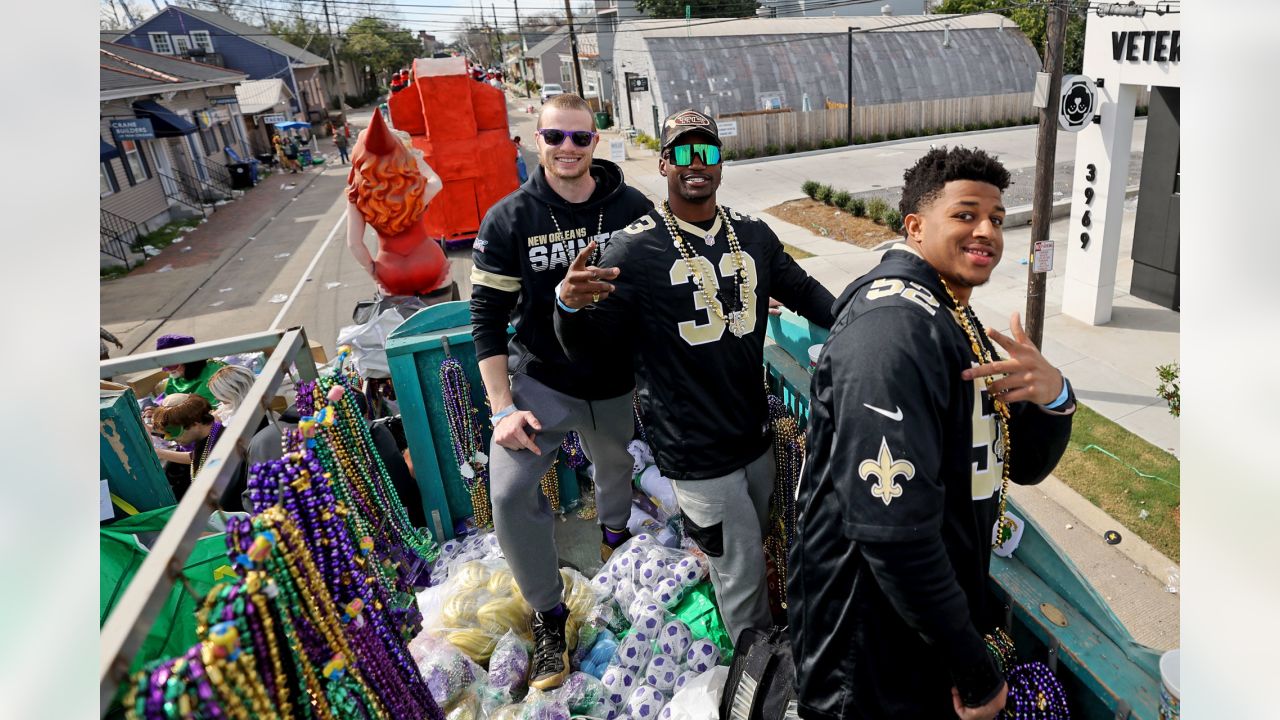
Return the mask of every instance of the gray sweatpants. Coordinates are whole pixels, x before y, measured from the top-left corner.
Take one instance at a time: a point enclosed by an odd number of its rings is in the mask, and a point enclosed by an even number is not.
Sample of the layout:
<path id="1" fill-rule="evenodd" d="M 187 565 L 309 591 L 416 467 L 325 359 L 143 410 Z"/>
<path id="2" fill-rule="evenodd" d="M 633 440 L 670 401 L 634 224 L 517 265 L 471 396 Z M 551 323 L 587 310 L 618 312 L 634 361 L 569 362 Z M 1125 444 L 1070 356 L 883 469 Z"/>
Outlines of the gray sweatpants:
<path id="1" fill-rule="evenodd" d="M 771 445 L 767 452 L 744 467 L 724 476 L 706 479 L 673 481 L 679 506 L 686 519 L 686 531 L 706 554 L 710 564 L 710 574 L 721 616 L 732 641 L 736 644 L 739 634 L 746 628 L 768 629 L 772 623 L 767 594 L 766 567 L 763 539 L 767 532 L 769 501 L 776 473 L 774 451 Z"/>
<path id="2" fill-rule="evenodd" d="M 517 409 L 532 412 L 542 426 L 534 441 L 543 454 L 539 456 L 527 450 L 513 451 L 490 442 L 490 490 L 496 536 L 524 597 L 535 610 L 543 612 L 553 609 L 562 599 L 563 588 L 554 536 L 554 514 L 540 488 L 540 481 L 557 456 L 558 449 L 569 431 L 578 431 L 584 452 L 593 464 L 597 512 L 600 523 L 615 529 L 626 527 L 630 512 L 633 460 L 627 449 L 634 431 L 631 393 L 607 400 L 587 401 L 567 396 L 521 373 L 512 378 L 512 396 Z"/>

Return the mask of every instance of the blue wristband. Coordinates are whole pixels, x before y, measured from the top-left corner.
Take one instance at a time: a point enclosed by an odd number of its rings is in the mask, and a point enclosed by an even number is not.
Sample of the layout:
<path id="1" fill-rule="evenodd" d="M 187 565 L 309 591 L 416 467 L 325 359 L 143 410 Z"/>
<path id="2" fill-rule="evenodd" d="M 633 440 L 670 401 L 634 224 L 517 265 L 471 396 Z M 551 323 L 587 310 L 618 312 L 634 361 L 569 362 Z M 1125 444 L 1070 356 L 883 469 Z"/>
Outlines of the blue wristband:
<path id="1" fill-rule="evenodd" d="M 495 413 L 491 417 L 491 423 L 496 426 L 499 421 L 505 417 L 512 414 L 517 411 L 517 407 L 512 403 Z"/>
<path id="2" fill-rule="evenodd" d="M 1063 375 L 1063 387 L 1061 393 L 1055 400 L 1048 404 L 1041 406 L 1046 409 L 1051 410 L 1056 410 L 1062 406 L 1067 402 L 1069 395 L 1069 388 L 1067 379 Z"/>
<path id="3" fill-rule="evenodd" d="M 578 309 L 571 308 L 563 303 L 557 295 L 556 302 L 559 308 L 568 313 L 575 313 L 579 311 Z"/>

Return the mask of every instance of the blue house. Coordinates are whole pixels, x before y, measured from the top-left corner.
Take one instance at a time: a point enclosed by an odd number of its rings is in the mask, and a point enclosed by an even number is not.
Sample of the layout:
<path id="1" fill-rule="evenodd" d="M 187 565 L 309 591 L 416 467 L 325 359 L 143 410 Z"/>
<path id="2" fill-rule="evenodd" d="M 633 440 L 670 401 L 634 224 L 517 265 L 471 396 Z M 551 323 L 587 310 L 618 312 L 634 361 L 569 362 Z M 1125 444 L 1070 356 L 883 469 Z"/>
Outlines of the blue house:
<path id="1" fill-rule="evenodd" d="M 221 13 L 184 7 L 169 6 L 113 41 L 163 55 L 172 55 L 240 71 L 247 74 L 249 80 L 281 79 L 291 91 L 290 109 L 294 118 L 318 124 L 327 119 L 326 108 L 332 93 L 320 71 L 329 65 L 326 59 L 270 34 L 267 30 L 241 22 Z"/>

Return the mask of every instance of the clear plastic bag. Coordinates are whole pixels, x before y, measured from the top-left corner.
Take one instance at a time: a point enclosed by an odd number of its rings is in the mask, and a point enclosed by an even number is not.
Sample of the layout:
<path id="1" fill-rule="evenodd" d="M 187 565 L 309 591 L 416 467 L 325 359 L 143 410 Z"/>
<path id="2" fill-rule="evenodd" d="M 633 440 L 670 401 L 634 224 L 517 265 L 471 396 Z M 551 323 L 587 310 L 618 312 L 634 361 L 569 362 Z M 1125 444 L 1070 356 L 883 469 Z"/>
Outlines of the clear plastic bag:
<path id="1" fill-rule="evenodd" d="M 513 631 L 508 631 L 497 642 L 489 661 L 488 678 L 488 685 L 495 690 L 505 693 L 509 701 L 523 696 L 527 688 L 528 674 L 530 666 L 530 653 L 528 643 Z"/>

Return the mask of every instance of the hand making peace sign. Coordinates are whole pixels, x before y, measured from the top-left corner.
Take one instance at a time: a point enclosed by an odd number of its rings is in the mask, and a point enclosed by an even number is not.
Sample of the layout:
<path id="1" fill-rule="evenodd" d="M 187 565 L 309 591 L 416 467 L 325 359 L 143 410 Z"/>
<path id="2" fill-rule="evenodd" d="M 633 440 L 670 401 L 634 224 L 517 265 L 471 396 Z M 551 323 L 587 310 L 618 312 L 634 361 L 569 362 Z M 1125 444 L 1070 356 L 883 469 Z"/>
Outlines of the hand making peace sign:
<path id="1" fill-rule="evenodd" d="M 991 383 L 989 391 L 1007 403 L 1030 401 L 1043 405 L 1053 402 L 1062 391 L 1064 381 L 1061 372 L 1047 361 L 1023 330 L 1018 312 L 1014 312 L 1011 317 L 1010 326 L 1011 338 L 993 329 L 987 329 L 987 335 L 1002 347 L 1008 355 L 1008 359 L 983 364 L 962 372 L 962 378 L 966 380 L 998 374 L 1006 376 Z"/>
<path id="2" fill-rule="evenodd" d="M 588 260 L 596 250 L 597 242 L 592 240 L 575 258 L 560 286 L 559 297 L 563 304 L 576 310 L 601 301 L 615 289 L 611 283 L 604 281 L 617 278 L 620 273 L 618 268 L 601 268 L 588 264 Z"/>

